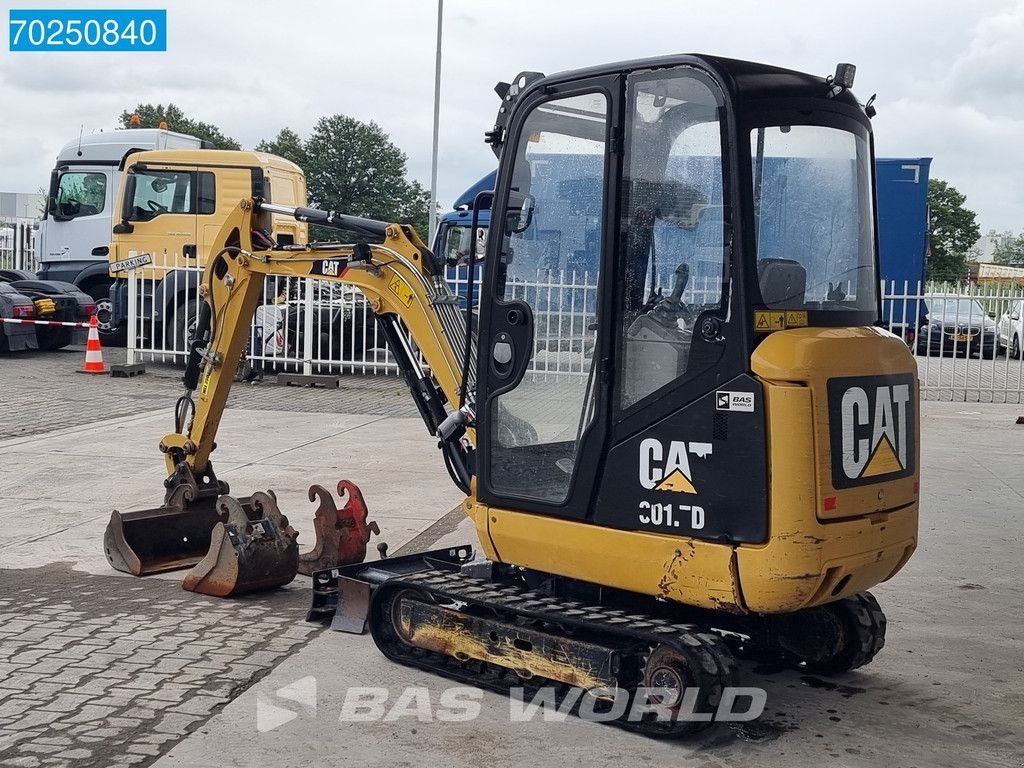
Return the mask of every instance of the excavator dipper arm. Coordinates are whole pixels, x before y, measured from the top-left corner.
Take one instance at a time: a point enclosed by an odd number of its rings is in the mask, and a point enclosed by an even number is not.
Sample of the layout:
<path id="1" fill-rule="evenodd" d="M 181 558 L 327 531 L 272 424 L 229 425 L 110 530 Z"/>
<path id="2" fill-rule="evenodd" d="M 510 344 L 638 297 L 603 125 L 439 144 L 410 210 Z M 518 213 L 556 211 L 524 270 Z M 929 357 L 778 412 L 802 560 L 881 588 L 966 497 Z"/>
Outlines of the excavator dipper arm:
<path id="1" fill-rule="evenodd" d="M 164 503 L 160 508 L 124 513 L 114 512 L 104 539 L 108 559 L 115 568 L 139 575 L 187 567 L 201 570 L 203 575 L 190 574 L 185 581 L 186 589 L 224 596 L 288 583 L 299 567 L 295 532 L 276 508 L 276 499 L 258 493 L 224 506 L 229 487 L 216 478 L 210 458 L 229 393 L 268 276 L 305 278 L 351 285 L 363 293 L 381 328 L 430 433 L 438 436 L 447 469 L 454 482 L 468 495 L 473 471 L 472 399 L 466 389 L 472 389 L 472 346 L 467 356 L 467 326 L 458 299 L 445 284 L 442 268 L 411 227 L 305 208 L 288 208 L 246 198 L 227 219 L 218 237 L 218 247 L 205 266 L 199 293 L 203 299 L 184 377 L 186 391 L 176 409 L 176 429 L 159 442 L 168 470 Z M 378 244 L 304 244 L 279 247 L 262 233 L 268 229 L 266 216 L 285 215 L 383 241 Z M 419 364 L 418 350 L 430 371 Z M 445 404 L 455 404 L 451 414 Z"/>

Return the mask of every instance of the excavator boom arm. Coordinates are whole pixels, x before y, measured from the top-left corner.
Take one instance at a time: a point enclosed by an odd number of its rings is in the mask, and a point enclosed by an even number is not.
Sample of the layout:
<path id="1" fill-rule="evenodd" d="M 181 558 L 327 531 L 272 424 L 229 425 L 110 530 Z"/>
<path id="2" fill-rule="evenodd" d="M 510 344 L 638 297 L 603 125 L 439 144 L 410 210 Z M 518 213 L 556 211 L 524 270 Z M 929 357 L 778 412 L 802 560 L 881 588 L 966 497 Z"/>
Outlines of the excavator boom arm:
<path id="1" fill-rule="evenodd" d="M 177 423 L 177 431 L 165 437 L 161 444 L 172 477 L 185 462 L 195 477 L 207 471 L 219 424 L 257 305 L 263 301 L 265 279 L 269 276 L 308 278 L 350 285 L 361 291 L 379 321 L 431 434 L 435 433 L 447 414 L 443 401 L 459 404 L 467 377 L 463 376 L 467 337 L 458 297 L 447 288 L 441 268 L 411 227 L 356 218 L 305 208 L 294 209 L 244 199 L 223 225 L 218 239 L 219 249 L 206 265 L 199 293 L 205 299 L 185 376 L 186 390 L 198 390 L 191 423 Z M 383 236 L 382 244 L 274 246 L 262 234 L 265 215 L 286 215 L 355 233 Z M 414 342 L 430 370 L 425 373 L 410 342 Z"/>

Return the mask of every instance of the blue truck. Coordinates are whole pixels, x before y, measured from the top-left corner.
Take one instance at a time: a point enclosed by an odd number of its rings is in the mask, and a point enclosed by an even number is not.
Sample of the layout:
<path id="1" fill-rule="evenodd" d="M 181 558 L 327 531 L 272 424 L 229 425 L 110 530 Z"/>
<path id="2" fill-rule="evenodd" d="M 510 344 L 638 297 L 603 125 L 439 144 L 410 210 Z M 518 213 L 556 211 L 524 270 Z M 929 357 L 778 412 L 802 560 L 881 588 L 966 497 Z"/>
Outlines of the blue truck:
<path id="1" fill-rule="evenodd" d="M 884 285 L 883 297 L 882 308 L 882 324 L 912 345 L 926 312 L 925 303 L 914 298 L 923 291 L 929 236 L 927 192 L 931 158 L 877 158 L 875 173 L 881 279 Z M 452 208 L 440 218 L 433 245 L 436 253 L 445 255 L 451 263 L 462 260 L 462 265 L 449 270 L 449 280 L 456 291 L 464 295 L 466 278 L 465 258 L 469 249 L 473 216 L 473 204 L 479 192 L 494 189 L 495 175 L 492 171 L 459 196 Z M 596 244 L 578 244 L 546 248 L 551 257 L 536 264 L 537 269 L 562 270 L 585 270 L 588 263 L 596 258 Z M 765 212 L 765 221 L 774 231 L 762 233 L 762 248 L 769 248 L 774 241 L 791 256 L 794 245 L 789 240 L 784 222 L 772 222 L 770 212 Z M 787 164 L 795 159 L 769 158 L 765 168 L 765 184 L 783 182 Z M 477 213 L 476 253 L 481 255 L 491 212 L 488 207 L 482 206 Z M 694 242 L 687 247 L 699 246 L 703 223 L 689 231 L 666 227 L 665 238 L 690 237 Z M 536 193 L 557 195 L 558 184 L 567 180 L 555 178 L 555 183 L 540 186 Z M 821 198 L 807 201 L 810 206 L 828 206 L 828 201 Z M 841 228 L 828 234 L 832 238 L 843 238 L 849 233 Z M 544 234 L 541 222 L 536 225 L 538 236 Z M 836 211 L 838 219 L 844 220 L 843 211 Z M 581 172 L 577 157 L 574 172 Z"/>
<path id="2" fill-rule="evenodd" d="M 923 294 L 925 283 L 925 267 L 929 246 L 928 186 L 931 158 L 884 158 L 876 160 L 876 192 L 881 278 L 883 282 L 883 296 L 914 296 Z M 927 310 L 925 303 L 914 298 L 882 299 L 882 323 L 913 346 Z"/>

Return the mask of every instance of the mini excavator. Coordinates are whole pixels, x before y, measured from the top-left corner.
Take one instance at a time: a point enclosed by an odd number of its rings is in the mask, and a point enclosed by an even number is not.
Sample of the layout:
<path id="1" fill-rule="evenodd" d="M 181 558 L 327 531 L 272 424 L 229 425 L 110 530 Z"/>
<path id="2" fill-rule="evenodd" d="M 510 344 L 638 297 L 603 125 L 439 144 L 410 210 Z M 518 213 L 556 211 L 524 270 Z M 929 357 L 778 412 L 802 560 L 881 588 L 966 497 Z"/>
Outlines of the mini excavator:
<path id="1" fill-rule="evenodd" d="M 231 382 L 267 277 L 283 275 L 346 283 L 364 293 L 475 527 L 483 557 L 472 557 L 470 547 L 333 568 L 314 575 L 314 615 L 334 616 L 356 632 L 368 627 L 381 652 L 395 661 L 503 692 L 515 686 L 660 691 L 659 705 L 672 711 L 696 688 L 699 708 L 712 708 L 734 675 L 734 653 L 755 654 L 818 673 L 843 672 L 869 663 L 884 643 L 886 619 L 869 589 L 897 574 L 915 551 L 919 524 L 918 371 L 905 342 L 881 328 L 873 178 L 872 106 L 852 96 L 854 67 L 843 63 L 828 77 L 705 55 L 674 55 L 550 75 L 528 72 L 496 88 L 501 102 L 495 126 L 485 137 L 500 159 L 484 254 L 470 253 L 466 296 L 456 295 L 445 280 L 446 266 L 409 225 L 243 199 L 221 231 L 219 252 L 207 261 L 197 329 L 174 430 L 160 442 L 169 474 L 162 508 L 113 515 L 105 540 L 113 567 L 138 574 L 191 566 L 185 588 L 220 596 L 277 586 L 293 578 L 297 553 L 294 534 L 271 492 L 231 497 L 210 461 Z M 272 216 L 288 216 L 345 232 L 352 244 L 277 244 L 267 236 Z M 651 717 L 619 725 L 653 735 L 685 735 L 707 723 Z M 571 313 L 552 297 L 553 272 L 587 275 L 556 291 L 579 290 Z"/>

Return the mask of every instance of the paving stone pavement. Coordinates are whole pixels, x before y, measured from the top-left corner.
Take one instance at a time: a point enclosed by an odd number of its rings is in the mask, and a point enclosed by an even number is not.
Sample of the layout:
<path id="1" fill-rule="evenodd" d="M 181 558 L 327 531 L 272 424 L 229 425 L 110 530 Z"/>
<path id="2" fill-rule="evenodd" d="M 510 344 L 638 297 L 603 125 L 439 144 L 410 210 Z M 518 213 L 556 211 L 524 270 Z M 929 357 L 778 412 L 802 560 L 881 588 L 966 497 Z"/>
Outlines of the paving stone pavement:
<path id="1" fill-rule="evenodd" d="M 181 370 L 165 365 L 147 365 L 147 374 L 129 379 L 74 374 L 84 360 L 84 350 L 75 346 L 53 352 L 35 352 L 0 355 L 0 393 L 4 406 L 0 411 L 0 439 L 38 434 L 115 417 L 167 408 L 169 422 L 175 401 L 181 393 Z M 396 376 L 350 374 L 343 376 L 339 389 L 277 386 L 273 374 L 258 384 L 235 384 L 229 397 L 228 407 L 253 409 L 414 417 L 418 414 L 402 379 Z M 104 360 L 109 364 L 124 361 L 124 349 L 104 350 Z"/>
<path id="2" fill-rule="evenodd" d="M 36 569 L 4 571 L 0 608 L 0 766 L 94 768 L 118 765 L 148 766 L 233 698 L 259 680 L 322 628 L 303 621 L 309 598 L 309 590 L 283 589 L 248 600 L 244 597 L 225 601 L 184 592 L 176 580 L 89 576 L 61 563 Z M 240 729 L 253 729 L 253 723 L 242 723 Z"/>

